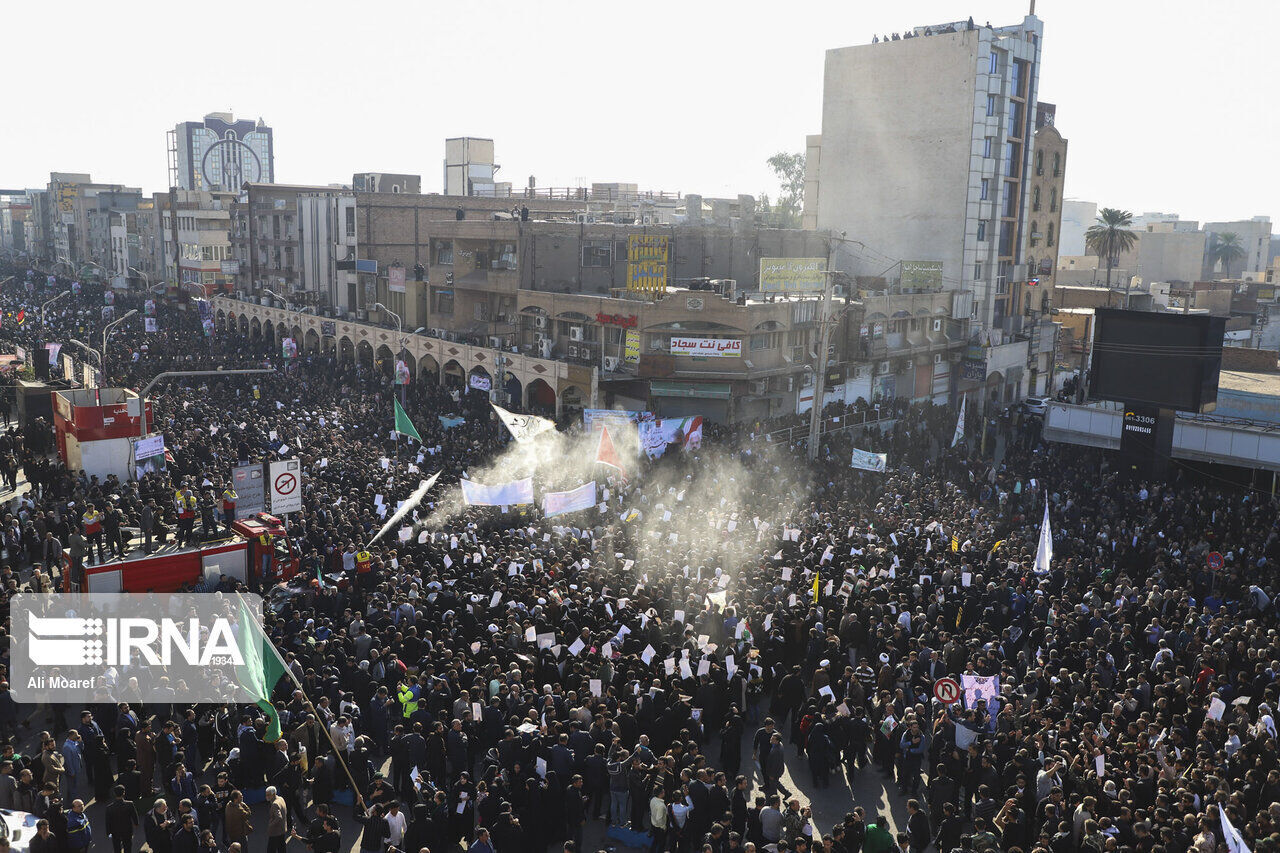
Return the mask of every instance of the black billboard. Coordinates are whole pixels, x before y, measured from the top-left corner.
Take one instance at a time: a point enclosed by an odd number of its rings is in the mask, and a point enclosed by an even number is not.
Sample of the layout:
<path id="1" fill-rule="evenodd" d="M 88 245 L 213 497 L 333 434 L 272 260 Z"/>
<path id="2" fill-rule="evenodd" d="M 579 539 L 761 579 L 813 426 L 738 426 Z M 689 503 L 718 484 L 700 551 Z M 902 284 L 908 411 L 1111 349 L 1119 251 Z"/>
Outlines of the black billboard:
<path id="1" fill-rule="evenodd" d="M 1225 318 L 1202 315 L 1189 315 L 1099 308 L 1096 313 L 1091 365 L 1090 397 L 1136 405 L 1190 412 L 1210 412 L 1216 404 Z"/>

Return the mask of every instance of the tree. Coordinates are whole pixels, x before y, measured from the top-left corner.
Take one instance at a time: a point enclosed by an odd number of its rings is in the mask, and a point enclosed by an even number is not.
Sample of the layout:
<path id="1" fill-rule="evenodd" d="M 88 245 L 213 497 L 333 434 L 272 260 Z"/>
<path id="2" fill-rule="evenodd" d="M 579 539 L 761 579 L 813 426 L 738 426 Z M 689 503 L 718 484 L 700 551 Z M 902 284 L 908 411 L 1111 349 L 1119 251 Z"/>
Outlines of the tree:
<path id="1" fill-rule="evenodd" d="M 1137 234 L 1127 229 L 1132 223 L 1133 216 L 1131 212 L 1113 208 L 1103 208 L 1097 217 L 1097 223 L 1087 229 L 1085 235 L 1087 248 L 1101 258 L 1105 258 L 1107 273 L 1106 284 L 1110 290 L 1113 269 L 1117 262 L 1120 254 L 1131 249 L 1137 241 Z"/>
<path id="2" fill-rule="evenodd" d="M 1244 258 L 1247 254 L 1237 233 L 1230 232 L 1214 234 L 1214 239 L 1207 252 L 1213 266 L 1221 263 L 1223 278 L 1230 278 L 1229 268 L 1231 264 Z"/>
<path id="3" fill-rule="evenodd" d="M 775 223 L 776 227 L 795 228 L 799 226 L 803 195 L 805 172 L 805 154 L 779 152 L 768 159 L 768 164 L 779 180 L 781 187 L 773 209 Z"/>

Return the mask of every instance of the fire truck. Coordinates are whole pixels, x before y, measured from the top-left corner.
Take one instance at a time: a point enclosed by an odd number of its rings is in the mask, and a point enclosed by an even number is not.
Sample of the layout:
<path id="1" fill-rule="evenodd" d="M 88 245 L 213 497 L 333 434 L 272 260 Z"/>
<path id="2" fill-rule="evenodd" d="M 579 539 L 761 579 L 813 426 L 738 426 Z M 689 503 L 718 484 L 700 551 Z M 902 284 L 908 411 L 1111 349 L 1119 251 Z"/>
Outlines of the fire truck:
<path id="1" fill-rule="evenodd" d="M 163 546 L 147 555 L 136 549 L 120 559 L 83 567 L 83 582 L 77 588 L 68 571 L 64 571 L 64 591 L 103 592 L 175 592 L 184 587 L 217 582 L 221 574 L 244 582 L 252 589 L 264 589 L 293 577 L 298 571 L 301 560 L 297 546 L 291 542 L 284 523 L 278 518 L 264 512 L 233 522 L 230 535 L 180 549 L 171 544 Z M 69 566 L 69 551 L 64 551 L 64 563 Z"/>

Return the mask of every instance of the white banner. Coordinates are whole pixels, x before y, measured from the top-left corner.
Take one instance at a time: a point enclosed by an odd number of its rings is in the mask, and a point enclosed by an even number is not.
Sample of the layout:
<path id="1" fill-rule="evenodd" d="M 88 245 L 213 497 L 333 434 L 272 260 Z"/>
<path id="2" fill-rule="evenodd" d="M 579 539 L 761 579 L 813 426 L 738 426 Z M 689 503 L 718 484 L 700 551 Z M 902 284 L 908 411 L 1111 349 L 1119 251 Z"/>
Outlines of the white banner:
<path id="1" fill-rule="evenodd" d="M 300 511 L 302 507 L 302 495 L 300 462 L 296 458 L 271 463 L 269 467 L 269 483 L 271 512 L 276 515 Z"/>
<path id="2" fill-rule="evenodd" d="M 48 362 L 50 367 L 56 366 L 58 362 L 58 356 L 62 347 L 62 343 L 49 343 L 45 345 L 48 353 Z"/>
<path id="3" fill-rule="evenodd" d="M 490 403 L 502 422 L 510 432 L 515 440 L 521 443 L 531 441 L 542 433 L 555 430 L 555 425 L 553 421 L 532 415 L 516 414 Z"/>
<path id="4" fill-rule="evenodd" d="M 856 449 L 852 451 L 851 468 L 883 473 L 887 470 L 887 453 L 877 453 Z"/>
<path id="5" fill-rule="evenodd" d="M 464 479 L 460 480 L 465 504 L 473 506 L 507 506 L 534 503 L 531 477 L 520 480 L 489 486 Z"/>
<path id="6" fill-rule="evenodd" d="M 704 357 L 740 357 L 742 353 L 742 339 L 704 338 L 680 337 L 672 336 L 670 343 L 670 351 L 672 355 Z"/>
<path id="7" fill-rule="evenodd" d="M 489 392 L 492 386 L 491 379 L 487 376 L 482 374 L 474 373 L 469 376 L 469 387 L 478 391 Z"/>
<path id="8" fill-rule="evenodd" d="M 966 398 L 961 397 L 961 404 L 956 425 L 951 444 L 953 448 L 964 438 L 964 430 L 965 408 Z"/>
<path id="9" fill-rule="evenodd" d="M 161 455 L 165 452 L 164 438 L 163 434 L 159 434 L 135 440 L 135 460 L 141 460 Z"/>
<path id="10" fill-rule="evenodd" d="M 596 483 L 592 481 L 570 491 L 562 492 L 549 492 L 544 494 L 543 511 L 545 516 L 549 517 L 592 508 L 596 505 Z"/>

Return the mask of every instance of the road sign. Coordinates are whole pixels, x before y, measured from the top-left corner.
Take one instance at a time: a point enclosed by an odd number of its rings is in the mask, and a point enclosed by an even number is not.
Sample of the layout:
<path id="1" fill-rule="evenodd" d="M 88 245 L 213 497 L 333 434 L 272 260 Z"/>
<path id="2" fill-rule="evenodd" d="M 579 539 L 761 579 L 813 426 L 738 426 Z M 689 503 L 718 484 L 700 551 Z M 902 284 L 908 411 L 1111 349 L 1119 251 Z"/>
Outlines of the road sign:
<path id="1" fill-rule="evenodd" d="M 269 475 L 271 498 L 271 510 L 273 514 L 280 515 L 291 512 L 302 511 L 302 495 L 300 487 L 301 472 L 299 459 L 291 459 L 271 463 Z"/>
<path id="2" fill-rule="evenodd" d="M 941 703 L 945 705 L 950 705 L 960 701 L 961 691 L 960 685 L 953 679 L 946 676 L 935 681 L 933 688 L 934 697 Z"/>
<path id="3" fill-rule="evenodd" d="M 1215 571 L 1219 571 L 1223 568 L 1224 562 L 1223 556 L 1220 552 L 1214 551 L 1207 554 L 1207 563 L 1210 570 Z"/>

